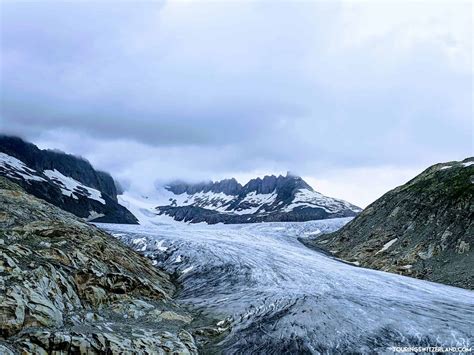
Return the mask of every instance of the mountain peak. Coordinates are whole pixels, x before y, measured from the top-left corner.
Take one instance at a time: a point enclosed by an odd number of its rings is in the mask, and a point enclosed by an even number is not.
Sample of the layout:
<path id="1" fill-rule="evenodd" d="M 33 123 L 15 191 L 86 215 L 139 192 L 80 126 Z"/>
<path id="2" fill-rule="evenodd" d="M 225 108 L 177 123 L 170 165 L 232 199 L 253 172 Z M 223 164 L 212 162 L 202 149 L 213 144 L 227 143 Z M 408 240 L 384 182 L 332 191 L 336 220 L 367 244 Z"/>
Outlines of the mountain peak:
<path id="1" fill-rule="evenodd" d="M 245 223 L 269 221 L 301 221 L 340 217 L 350 217 L 356 215 L 361 209 L 345 201 L 325 196 L 313 190 L 301 177 L 288 173 L 284 175 L 269 175 L 252 179 L 243 186 L 233 178 L 214 182 L 207 182 L 192 184 L 180 182 L 172 182 L 165 187 L 168 192 L 162 195 L 156 204 L 156 210 L 161 214 L 167 215 L 179 221 L 217 223 Z"/>
<path id="2" fill-rule="evenodd" d="M 223 193 L 227 195 L 237 195 L 242 187 L 242 186 L 234 177 L 229 179 L 225 179 L 218 181 L 210 181 L 212 180 L 196 183 L 189 183 L 179 180 L 174 181 L 167 184 L 165 188 L 175 194 L 179 195 L 185 193 L 189 194 L 193 194 L 201 192 L 206 192 Z"/>
<path id="3" fill-rule="evenodd" d="M 195 183 L 191 183 L 180 180 L 176 180 L 169 183 L 165 186 L 166 189 L 178 195 L 185 193 L 190 194 L 195 194 L 201 192 L 205 192 L 223 193 L 227 195 L 239 195 L 254 192 L 260 194 L 269 194 L 276 191 L 285 190 L 290 192 L 296 189 L 305 189 L 313 191 L 312 187 L 308 184 L 299 176 L 287 172 L 287 175 L 266 175 L 263 177 L 258 177 L 250 180 L 243 186 L 234 178 L 230 178 L 217 181 L 204 181 Z"/>
<path id="4" fill-rule="evenodd" d="M 282 191 L 286 190 L 286 191 L 290 192 L 296 189 L 305 189 L 313 191 L 312 187 L 308 184 L 300 177 L 292 174 L 288 172 L 286 176 L 280 175 L 279 176 L 271 175 L 264 176 L 263 179 L 259 178 L 253 179 L 248 182 L 243 188 L 244 193 L 248 193 L 254 191 L 257 193 L 266 194 L 272 193 L 277 190 Z"/>

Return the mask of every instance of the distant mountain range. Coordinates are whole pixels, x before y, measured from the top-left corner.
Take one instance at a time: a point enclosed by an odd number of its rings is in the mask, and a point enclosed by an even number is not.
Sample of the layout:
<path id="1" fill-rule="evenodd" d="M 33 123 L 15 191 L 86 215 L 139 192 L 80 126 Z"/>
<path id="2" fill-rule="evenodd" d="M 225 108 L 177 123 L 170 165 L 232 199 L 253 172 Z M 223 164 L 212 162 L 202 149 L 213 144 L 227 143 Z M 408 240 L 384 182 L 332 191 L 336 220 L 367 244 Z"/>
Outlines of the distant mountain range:
<path id="1" fill-rule="evenodd" d="M 130 224 L 137 223 L 137 219 L 124 207 L 119 204 L 117 198 L 117 189 L 113 178 L 107 173 L 95 170 L 87 160 L 57 151 L 47 150 L 42 150 L 30 143 L 24 141 L 20 138 L 0 135 L 0 176 L 4 176 L 22 186 L 25 190 L 33 195 L 87 220 L 97 222 L 120 223 L 126 223 Z"/>
<path id="2" fill-rule="evenodd" d="M 193 184 L 177 181 L 164 186 L 155 198 L 149 198 L 146 209 L 135 206 L 137 200 L 129 198 L 125 195 L 120 197 L 123 204 L 128 207 L 141 219 L 147 219 L 155 213 L 171 217 L 176 220 L 194 223 L 205 222 L 210 224 L 221 223 L 246 223 L 280 221 L 300 221 L 355 216 L 362 209 L 345 201 L 325 196 L 316 191 L 300 177 L 288 174 L 284 176 L 267 176 L 250 180 L 247 184 L 242 185 L 233 178 L 215 182 L 206 182 Z"/>
<path id="3" fill-rule="evenodd" d="M 205 222 L 210 224 L 221 223 L 245 223 L 279 221 L 300 221 L 355 216 L 362 209 L 345 201 L 328 197 L 316 191 L 301 178 L 290 174 L 283 176 L 269 176 L 253 179 L 243 186 L 233 178 L 215 182 L 207 182 L 191 184 L 181 181 L 175 181 L 161 188 L 151 197 L 133 196 L 128 192 L 118 195 L 117 186 L 113 178 L 107 173 L 95 170 L 89 162 L 82 158 L 57 151 L 40 149 L 34 145 L 16 137 L 0 135 L 0 175 L 19 183 L 26 191 L 71 213 L 90 221 L 112 223 L 134 223 L 158 220 L 157 216 L 168 216 L 175 220 L 194 223 Z"/>

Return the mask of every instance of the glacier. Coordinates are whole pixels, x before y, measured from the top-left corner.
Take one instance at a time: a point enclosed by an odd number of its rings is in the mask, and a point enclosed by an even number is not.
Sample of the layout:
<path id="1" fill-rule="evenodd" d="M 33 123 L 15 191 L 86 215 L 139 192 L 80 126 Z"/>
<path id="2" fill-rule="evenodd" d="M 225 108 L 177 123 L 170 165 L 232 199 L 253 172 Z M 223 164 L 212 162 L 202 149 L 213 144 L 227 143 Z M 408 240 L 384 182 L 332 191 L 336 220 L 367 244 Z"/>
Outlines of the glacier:
<path id="1" fill-rule="evenodd" d="M 312 237 L 338 229 L 348 222 L 350 217 L 306 222 L 284 222 L 226 225 L 189 224 L 165 220 L 155 225 L 125 225 L 103 224 L 98 225 L 153 261 L 155 265 L 174 275 L 182 286 L 177 296 L 178 301 L 202 314 L 217 320 L 215 325 L 229 328 L 228 334 L 213 345 L 212 351 L 237 354 L 390 353 L 393 346 L 443 346 L 470 347 L 474 338 L 474 292 L 467 290 L 354 266 L 305 247 L 298 239 Z"/>

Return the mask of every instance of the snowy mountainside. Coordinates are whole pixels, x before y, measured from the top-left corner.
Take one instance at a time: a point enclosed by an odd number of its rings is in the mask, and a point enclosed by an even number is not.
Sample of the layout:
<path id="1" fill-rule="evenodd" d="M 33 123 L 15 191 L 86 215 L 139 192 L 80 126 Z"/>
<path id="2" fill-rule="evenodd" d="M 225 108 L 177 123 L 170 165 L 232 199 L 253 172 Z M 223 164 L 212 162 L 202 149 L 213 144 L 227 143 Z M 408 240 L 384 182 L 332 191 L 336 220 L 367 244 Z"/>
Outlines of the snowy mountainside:
<path id="1" fill-rule="evenodd" d="M 315 190 L 299 177 L 288 174 L 284 176 L 269 176 L 253 179 L 243 186 L 234 179 L 228 179 L 216 182 L 189 184 L 180 181 L 171 183 L 159 188 L 149 196 L 134 196 L 128 193 L 119 196 L 120 203 L 131 210 L 139 219 L 140 223 L 159 222 L 159 218 L 153 219 L 156 215 L 171 217 L 175 220 L 194 223 L 205 222 L 210 224 L 221 223 L 242 223 L 284 221 L 302 221 L 355 216 L 361 209 L 345 201 L 325 196 Z"/>
<path id="2" fill-rule="evenodd" d="M 56 170 L 45 170 L 41 173 L 28 167 L 21 161 L 4 153 L 0 153 L 0 175 L 2 175 L 13 180 L 23 181 L 31 184 L 33 181 L 53 184 L 59 188 L 62 194 L 77 200 L 81 198 L 87 198 L 95 200 L 104 205 L 105 201 L 102 197 L 102 193 L 95 189 L 84 185 L 72 178 L 64 175 Z"/>
<path id="3" fill-rule="evenodd" d="M 116 223 L 137 223 L 137 219 L 124 207 L 117 202 L 115 186 L 110 185 L 110 175 L 93 170 L 88 162 L 79 158 L 54 151 L 52 161 L 48 154 L 52 153 L 48 151 L 45 157 L 40 149 L 15 137 L 0 136 L 0 175 L 5 177 L 17 183 L 29 193 L 78 216 L 90 221 Z M 63 155 L 67 157 L 55 159 Z M 65 163 L 61 163 L 61 159 L 64 159 Z"/>

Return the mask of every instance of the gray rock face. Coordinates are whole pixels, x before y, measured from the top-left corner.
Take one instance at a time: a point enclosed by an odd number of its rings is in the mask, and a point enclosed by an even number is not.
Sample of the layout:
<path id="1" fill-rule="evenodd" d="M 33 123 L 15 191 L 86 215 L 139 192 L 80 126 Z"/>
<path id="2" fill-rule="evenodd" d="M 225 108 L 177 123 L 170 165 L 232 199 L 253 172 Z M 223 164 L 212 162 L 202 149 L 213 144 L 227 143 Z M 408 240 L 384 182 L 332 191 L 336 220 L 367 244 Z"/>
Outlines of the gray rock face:
<path id="1" fill-rule="evenodd" d="M 387 193 L 368 207 L 342 229 L 336 232 L 322 236 L 308 243 L 311 246 L 324 249 L 343 259 L 359 265 L 474 290 L 474 158 L 468 158 L 461 162 L 452 162 L 434 165 L 407 183 Z"/>
<path id="2" fill-rule="evenodd" d="M 194 317 L 174 303 L 172 298 L 175 288 L 168 275 L 154 268 L 149 260 L 132 251 L 104 232 L 53 206 L 26 193 L 18 186 L 0 176 L 0 352 L 7 354 L 129 354 L 133 353 L 164 354 L 197 354 L 197 348 L 193 337 L 186 329 Z"/>
<path id="3" fill-rule="evenodd" d="M 168 204 L 156 207 L 159 213 L 168 215 L 177 220 L 197 223 L 202 222 L 213 223 L 244 223 L 286 221 L 304 221 L 331 218 L 355 216 L 361 209 L 347 202 L 325 196 L 317 192 L 300 177 L 289 174 L 285 176 L 269 176 L 253 179 L 243 186 L 234 179 L 223 180 L 218 182 L 191 184 L 180 182 L 171 183 L 165 188 L 177 195 L 185 194 L 184 203 L 181 204 L 177 201 L 184 198 L 171 197 Z"/>
<path id="4" fill-rule="evenodd" d="M 4 176 L 19 184 L 30 193 L 80 217 L 99 222 L 135 224 L 138 220 L 125 208 L 117 203 L 117 191 L 113 178 L 108 174 L 94 169 L 89 162 L 81 158 L 55 151 L 43 150 L 38 149 L 35 145 L 25 142 L 19 138 L 0 135 L 0 176 Z M 79 184 L 77 188 L 73 189 L 68 185 L 70 178 Z M 101 198 L 91 198 L 90 188 L 98 192 Z M 12 163 L 11 157 L 18 161 Z M 55 178 L 51 175 L 53 171 Z"/>
<path id="5" fill-rule="evenodd" d="M 10 136 L 0 135 L 0 151 L 23 161 L 26 165 L 35 170 L 41 172 L 45 170 L 57 170 L 67 176 L 69 176 L 85 185 L 96 189 L 107 195 L 112 199 L 117 201 L 117 190 L 113 178 L 107 173 L 95 170 L 89 162 L 85 159 L 58 151 L 52 150 L 42 150 L 38 148 L 33 144 L 26 142 L 19 138 Z"/>
<path id="6" fill-rule="evenodd" d="M 267 194 L 276 191 L 281 194 L 286 192 L 289 193 L 296 189 L 307 189 L 313 191 L 312 187 L 307 184 L 302 178 L 288 173 L 286 176 L 279 175 L 278 177 L 273 175 L 269 176 L 265 176 L 263 179 L 259 178 L 253 179 L 248 182 L 242 189 L 240 194 L 245 195 L 251 192 L 255 192 L 259 194 Z"/>
<path id="7" fill-rule="evenodd" d="M 176 194 L 184 194 L 182 193 L 194 194 L 200 192 L 210 192 L 219 193 L 221 192 L 228 195 L 236 195 L 242 190 L 242 185 L 237 182 L 234 178 L 229 179 L 225 179 L 220 181 L 214 182 L 211 181 L 192 184 L 181 181 L 175 181 L 168 184 L 167 189 L 172 192 Z"/>

